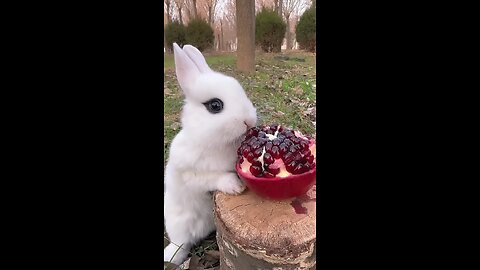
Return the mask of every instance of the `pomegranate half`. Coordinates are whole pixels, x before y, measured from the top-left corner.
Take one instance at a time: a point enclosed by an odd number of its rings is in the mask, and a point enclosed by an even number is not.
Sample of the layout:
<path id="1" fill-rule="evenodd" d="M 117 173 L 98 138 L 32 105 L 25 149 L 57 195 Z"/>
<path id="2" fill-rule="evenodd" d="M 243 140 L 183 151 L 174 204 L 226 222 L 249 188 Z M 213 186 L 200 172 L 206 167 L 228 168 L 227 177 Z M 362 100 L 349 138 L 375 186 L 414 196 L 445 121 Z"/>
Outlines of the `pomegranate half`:
<path id="1" fill-rule="evenodd" d="M 245 139 L 237 151 L 238 157 L 238 161 L 236 165 L 236 171 L 239 176 L 246 184 L 249 189 L 261 196 L 272 199 L 286 199 L 300 196 L 306 193 L 315 182 L 316 174 L 315 152 L 316 148 L 315 140 L 297 131 L 286 128 L 280 125 L 268 125 L 266 126 L 254 127 L 248 130 Z"/>

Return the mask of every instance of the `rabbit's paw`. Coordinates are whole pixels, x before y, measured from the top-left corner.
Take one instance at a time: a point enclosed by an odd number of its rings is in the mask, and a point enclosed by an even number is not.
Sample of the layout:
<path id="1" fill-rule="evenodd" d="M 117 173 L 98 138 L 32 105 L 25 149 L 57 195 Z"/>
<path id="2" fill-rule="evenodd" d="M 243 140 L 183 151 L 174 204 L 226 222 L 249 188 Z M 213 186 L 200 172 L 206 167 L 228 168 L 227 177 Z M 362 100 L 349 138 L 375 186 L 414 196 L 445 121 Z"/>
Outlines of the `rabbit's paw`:
<path id="1" fill-rule="evenodd" d="M 238 177 L 236 173 L 227 173 L 222 176 L 222 177 L 219 182 L 218 190 L 225 193 L 232 194 L 238 194 L 242 193 L 245 189 L 245 185 L 244 184 Z"/>

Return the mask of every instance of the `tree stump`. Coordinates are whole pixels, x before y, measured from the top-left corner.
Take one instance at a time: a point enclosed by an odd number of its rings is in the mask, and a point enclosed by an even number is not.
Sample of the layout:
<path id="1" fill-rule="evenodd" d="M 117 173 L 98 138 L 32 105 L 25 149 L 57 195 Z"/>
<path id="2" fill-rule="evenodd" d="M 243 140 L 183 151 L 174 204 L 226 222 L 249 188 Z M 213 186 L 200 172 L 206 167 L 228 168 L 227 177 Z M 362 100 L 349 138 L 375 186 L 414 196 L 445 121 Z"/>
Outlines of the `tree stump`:
<path id="1" fill-rule="evenodd" d="M 214 198 L 215 223 L 217 228 L 217 242 L 220 252 L 220 270 L 271 270 L 316 269 L 316 184 L 306 194 L 298 198 L 280 201 L 265 200 L 248 190 L 237 196 L 216 192 Z"/>

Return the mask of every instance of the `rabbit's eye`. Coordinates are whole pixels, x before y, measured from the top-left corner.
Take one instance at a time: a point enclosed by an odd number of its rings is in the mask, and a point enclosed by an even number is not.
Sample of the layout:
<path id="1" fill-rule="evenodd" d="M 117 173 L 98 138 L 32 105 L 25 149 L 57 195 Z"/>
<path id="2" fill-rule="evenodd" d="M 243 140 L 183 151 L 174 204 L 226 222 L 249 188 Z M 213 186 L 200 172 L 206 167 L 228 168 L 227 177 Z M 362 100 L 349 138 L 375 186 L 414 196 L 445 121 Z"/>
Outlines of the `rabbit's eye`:
<path id="1" fill-rule="evenodd" d="M 214 98 L 210 100 L 204 103 L 203 103 L 209 112 L 215 114 L 221 112 L 223 108 L 223 103 L 220 99 L 216 98 Z"/>

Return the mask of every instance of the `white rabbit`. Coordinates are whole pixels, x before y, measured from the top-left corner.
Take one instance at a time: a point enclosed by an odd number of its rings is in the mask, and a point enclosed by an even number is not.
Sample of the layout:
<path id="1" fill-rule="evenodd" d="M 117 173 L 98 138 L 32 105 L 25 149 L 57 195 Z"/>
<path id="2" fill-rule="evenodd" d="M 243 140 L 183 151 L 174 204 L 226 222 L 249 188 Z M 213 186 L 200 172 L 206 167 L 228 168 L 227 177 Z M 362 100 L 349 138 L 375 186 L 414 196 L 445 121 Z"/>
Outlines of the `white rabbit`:
<path id="1" fill-rule="evenodd" d="M 175 42 L 173 46 L 177 79 L 185 97 L 185 101 L 181 117 L 182 129 L 171 142 L 169 159 L 165 172 L 165 195 L 164 199 L 165 223 L 167 233 L 171 242 L 164 250 L 164 261 L 171 261 L 179 266 L 186 258 L 192 245 L 208 235 L 215 230 L 213 218 L 213 206 L 211 192 L 217 190 L 231 194 L 240 194 L 245 188 L 235 172 L 236 152 L 248 128 L 255 126 L 257 120 L 256 109 L 246 95 L 241 85 L 234 78 L 212 71 L 208 66 L 202 54 L 194 46 L 186 45 L 181 49 Z M 177 247 L 182 245 L 181 250 Z"/>

